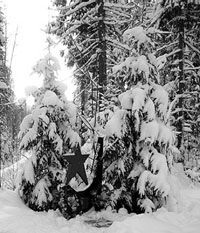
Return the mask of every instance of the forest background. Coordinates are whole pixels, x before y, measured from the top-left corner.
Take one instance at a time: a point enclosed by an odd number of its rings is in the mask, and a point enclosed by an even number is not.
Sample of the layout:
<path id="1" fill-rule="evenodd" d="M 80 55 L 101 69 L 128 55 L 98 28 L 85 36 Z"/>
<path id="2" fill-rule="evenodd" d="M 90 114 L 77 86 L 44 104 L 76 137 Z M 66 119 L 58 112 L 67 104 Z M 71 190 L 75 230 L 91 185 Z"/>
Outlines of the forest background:
<path id="1" fill-rule="evenodd" d="M 56 35 L 64 47 L 60 53 L 65 60 L 68 67 L 75 67 L 74 77 L 76 81 L 77 89 L 75 93 L 74 102 L 78 107 L 83 123 L 86 116 L 92 127 L 102 134 L 105 128 L 108 136 L 112 137 L 108 143 L 115 144 L 114 149 L 107 150 L 108 154 L 115 154 L 116 150 L 121 151 L 127 150 L 138 154 L 136 142 L 141 142 L 140 148 L 144 147 L 148 150 L 152 147 L 161 153 L 163 144 L 166 150 L 164 154 L 172 152 L 173 160 L 182 162 L 191 169 L 199 169 L 199 80 L 200 70 L 199 58 L 200 54 L 199 47 L 199 1 L 159 1 L 154 3 L 150 1 L 91 1 L 76 2 L 72 1 L 68 6 L 65 1 L 55 1 L 54 6 L 58 12 L 56 19 L 48 25 L 46 31 L 50 34 Z M 1 41 L 1 90 L 1 163 L 5 167 L 18 160 L 20 156 L 19 147 L 19 142 L 17 138 L 20 123 L 27 113 L 25 103 L 16 104 L 14 94 L 12 90 L 11 71 L 6 62 L 6 50 L 5 25 L 3 17 L 1 17 L 2 32 Z M 124 173 L 128 172 L 130 176 L 131 170 L 127 171 L 124 167 L 126 163 L 130 164 L 134 161 L 123 161 L 124 155 L 122 151 L 120 158 L 115 158 L 115 161 L 121 160 L 120 167 L 121 173 L 112 168 L 113 177 L 108 177 L 107 182 L 113 184 L 114 189 L 119 189 L 120 184 L 114 178 L 116 172 L 125 179 Z M 117 120 L 121 127 L 122 111 L 117 111 L 116 107 L 131 112 L 131 116 L 128 120 L 128 130 L 124 135 L 123 128 L 112 127 Z M 154 176 L 159 169 L 154 169 L 153 158 L 141 158 L 136 157 L 135 162 L 143 164 L 146 170 L 153 171 Z M 155 125 L 155 121 L 162 122 L 163 135 L 159 137 L 148 131 L 148 127 L 152 129 Z M 84 134 L 87 130 L 79 126 L 77 130 L 84 143 Z M 143 200 L 150 195 L 139 187 L 138 191 Z M 107 168 L 111 169 L 112 162 L 107 155 Z M 173 142 L 174 134 L 169 136 L 169 131 L 175 133 L 178 141 Z M 166 156 L 169 170 L 171 164 L 169 156 Z M 137 181 L 142 183 L 140 176 Z M 130 197 L 124 197 L 127 201 Z M 144 201 L 141 206 L 145 206 Z"/>

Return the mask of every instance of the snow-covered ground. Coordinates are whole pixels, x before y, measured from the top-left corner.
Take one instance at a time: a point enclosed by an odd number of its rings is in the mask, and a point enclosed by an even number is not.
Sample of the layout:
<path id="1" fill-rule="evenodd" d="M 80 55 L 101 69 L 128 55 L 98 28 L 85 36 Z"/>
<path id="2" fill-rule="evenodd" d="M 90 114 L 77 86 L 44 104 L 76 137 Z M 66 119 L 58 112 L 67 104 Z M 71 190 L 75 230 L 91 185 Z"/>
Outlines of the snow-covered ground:
<path id="1" fill-rule="evenodd" d="M 112 213 L 108 210 L 100 213 L 96 213 L 92 211 L 82 216 L 77 217 L 68 221 L 66 220 L 56 212 L 50 211 L 47 213 L 35 212 L 26 207 L 18 196 L 17 192 L 5 190 L 0 192 L 0 233 L 200 233 L 200 188 L 189 186 L 181 189 L 181 207 L 179 211 L 175 212 L 168 212 L 164 207 L 153 214 L 129 215 L 124 211 L 120 211 L 120 213 Z M 105 227 L 97 228 L 85 222 L 88 220 L 95 219 L 99 219 L 104 218 L 113 221 L 112 225 L 106 228 Z"/>

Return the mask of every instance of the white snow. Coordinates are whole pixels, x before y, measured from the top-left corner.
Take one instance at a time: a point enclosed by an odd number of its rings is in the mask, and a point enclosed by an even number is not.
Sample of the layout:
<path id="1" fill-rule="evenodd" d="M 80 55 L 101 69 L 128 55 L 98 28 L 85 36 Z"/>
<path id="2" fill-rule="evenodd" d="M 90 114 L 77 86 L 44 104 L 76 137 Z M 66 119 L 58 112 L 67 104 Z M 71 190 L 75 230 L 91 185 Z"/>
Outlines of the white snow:
<path id="1" fill-rule="evenodd" d="M 109 209 L 99 212 L 90 211 L 82 216 L 77 216 L 76 218 L 66 221 L 57 211 L 41 212 L 35 212 L 25 206 L 20 199 L 16 191 L 0 191 L 0 232 L 15 233 L 72 233 L 199 233 L 200 227 L 200 188 L 187 186 L 181 186 L 181 205 L 178 211 L 171 212 L 164 208 L 159 209 L 157 212 L 149 214 L 142 214 L 138 215 L 132 214 L 128 214 L 124 209 L 120 209 L 119 213 L 113 212 Z M 107 228 L 97 228 L 85 222 L 85 220 L 97 219 L 101 219 L 104 218 L 113 221 L 113 224 Z M 149 200 L 145 198 L 142 204 L 145 205 L 150 206 Z"/>
<path id="2" fill-rule="evenodd" d="M 43 58 L 45 59 L 40 59 L 37 64 L 34 68 L 35 71 L 39 73 L 43 73 L 44 72 L 46 67 L 49 67 L 50 64 L 48 63 L 51 63 L 51 65 L 53 69 L 53 70 L 58 71 L 60 68 L 60 66 L 57 58 L 51 55 L 53 54 L 49 53 Z"/>
<path id="3" fill-rule="evenodd" d="M 151 173 L 151 172 L 146 170 L 144 171 L 143 171 L 138 180 L 137 187 L 137 191 L 138 189 L 139 193 L 141 196 L 145 194 L 145 187 L 147 182 L 149 182 L 149 177 Z"/>
<path id="4" fill-rule="evenodd" d="M 121 138 L 123 136 L 125 124 L 126 110 L 120 109 L 119 108 L 107 123 L 105 127 L 106 133 L 109 136 L 115 135 L 116 136 L 119 138 Z"/>
<path id="5" fill-rule="evenodd" d="M 137 66 L 138 72 L 139 74 L 143 72 L 145 73 L 146 79 L 148 82 L 148 79 L 150 72 L 149 68 L 150 64 L 148 64 L 148 62 L 146 58 L 146 56 L 142 55 L 138 57 L 137 62 Z"/>
<path id="6" fill-rule="evenodd" d="M 33 128 L 29 128 L 27 132 L 23 137 L 20 143 L 20 146 L 22 146 L 26 147 L 28 144 L 29 143 L 35 139 L 36 139 L 37 135 L 37 133 L 35 129 Z"/>
<path id="7" fill-rule="evenodd" d="M 158 109 L 159 109 L 160 112 L 164 115 L 166 114 L 169 101 L 169 99 L 167 91 L 165 91 L 165 90 L 162 86 L 155 84 L 153 84 L 153 86 L 155 90 L 150 97 L 155 98 L 155 103 L 158 103 L 159 105 Z"/>
<path id="8" fill-rule="evenodd" d="M 157 140 L 159 131 L 159 125 L 156 120 L 153 120 L 153 121 L 146 123 L 147 122 L 142 122 L 141 129 L 141 133 L 140 138 L 141 142 L 143 140 L 150 140 L 151 143 L 155 142 Z"/>
<path id="9" fill-rule="evenodd" d="M 27 86 L 25 89 L 25 93 L 27 97 L 33 95 L 34 95 L 34 92 L 35 94 L 38 90 L 38 87 L 34 86 Z"/>
<path id="10" fill-rule="evenodd" d="M 147 213 L 151 213 L 154 208 L 155 210 L 155 206 L 154 203 L 148 198 L 146 198 L 140 201 L 140 205 L 144 210 L 145 208 L 145 212 Z"/>
<path id="11" fill-rule="evenodd" d="M 144 107 L 144 113 L 147 113 L 147 120 L 155 120 L 156 115 L 155 110 L 155 106 L 152 100 L 150 99 L 152 98 L 148 98 L 148 99 Z"/>
<path id="12" fill-rule="evenodd" d="M 48 189 L 47 183 L 45 179 L 47 178 L 45 177 L 39 181 L 36 186 L 33 192 L 33 197 L 35 198 L 36 196 L 36 200 L 35 201 L 37 205 L 42 206 L 42 204 L 47 202 L 47 195 L 49 200 L 52 200 L 52 197 Z M 48 193 L 48 195 L 45 194 Z M 34 200 L 31 201 L 34 202 Z"/>
<path id="13" fill-rule="evenodd" d="M 20 126 L 20 131 L 19 136 L 21 139 L 21 137 L 27 130 L 28 129 L 32 126 L 33 122 L 34 122 L 33 117 L 30 113 L 29 115 L 25 116 L 23 120 L 23 121 Z"/>
<path id="14" fill-rule="evenodd" d="M 63 141 L 61 137 L 57 134 L 58 135 L 55 135 L 54 143 L 57 144 L 55 150 L 56 148 L 56 152 L 57 151 L 61 154 L 62 154 L 63 148 Z"/>
<path id="15" fill-rule="evenodd" d="M 167 142 L 169 145 L 172 145 L 174 141 L 175 138 L 174 133 L 173 133 L 171 128 L 160 122 L 159 125 L 159 129 L 158 140 L 160 143 L 164 143 L 166 146 Z"/>
<path id="16" fill-rule="evenodd" d="M 78 110 L 76 105 L 72 102 L 68 102 L 66 106 L 69 119 L 72 126 L 75 126 L 77 116 Z"/>
<path id="17" fill-rule="evenodd" d="M 128 90 L 128 91 L 121 93 L 118 98 L 120 102 L 123 109 L 131 110 L 132 109 L 133 99 L 131 95 L 131 90 Z"/>
<path id="18" fill-rule="evenodd" d="M 150 73 L 150 69 L 152 66 L 152 65 L 148 63 L 146 56 L 142 55 L 141 56 L 135 57 L 134 56 L 126 58 L 127 59 L 123 62 L 114 66 L 113 69 L 113 73 L 117 73 L 118 71 L 122 71 L 123 67 L 126 67 L 127 70 L 131 69 L 132 74 L 135 75 L 136 73 L 141 74 L 143 72 L 147 81 L 149 81 L 148 80 Z"/>
<path id="19" fill-rule="evenodd" d="M 189 169 L 185 171 L 185 174 L 192 179 L 192 180 L 197 182 L 200 181 L 200 172 L 198 171 L 194 168 L 193 169 Z"/>
<path id="20" fill-rule="evenodd" d="M 25 162 L 25 166 L 23 166 L 23 173 L 26 178 L 26 180 L 30 182 L 32 185 L 35 181 L 34 176 L 34 171 L 33 164 L 35 164 L 35 161 L 36 159 L 34 155 L 33 155 Z"/>
<path id="21" fill-rule="evenodd" d="M 49 138 L 53 139 L 55 135 L 56 131 L 56 124 L 53 122 L 51 122 L 49 126 Z"/>
<path id="22" fill-rule="evenodd" d="M 43 99 L 42 100 L 42 104 L 44 104 L 46 106 L 58 106 L 62 108 L 63 106 L 62 102 L 59 99 L 55 92 L 49 90 L 48 89 L 44 95 Z"/>
<path id="23" fill-rule="evenodd" d="M 133 88 L 132 92 L 132 96 L 134 101 L 133 102 L 132 109 L 133 113 L 135 111 L 139 111 L 144 106 L 146 95 L 146 93 L 144 89 L 137 87 L 135 88 Z"/>
<path id="24" fill-rule="evenodd" d="M 1 184 L 3 188 L 5 188 L 13 190 L 16 186 L 17 183 L 18 185 L 18 180 L 25 162 L 28 159 L 26 158 L 31 156 L 27 153 L 24 155 L 27 157 L 22 157 L 20 160 L 13 164 L 8 167 L 4 168 L 1 171 L 0 169 L 1 179 Z"/>
<path id="25" fill-rule="evenodd" d="M 152 151 L 151 153 L 150 148 L 144 147 L 140 153 L 140 157 L 141 157 L 146 168 L 150 167 L 149 166 L 150 158 L 152 154 Z"/>
<path id="26" fill-rule="evenodd" d="M 168 169 L 166 160 L 166 156 L 160 153 L 158 153 L 155 149 L 154 152 L 151 158 L 152 164 L 152 168 L 151 168 L 154 173 L 156 173 L 157 170 L 159 172 L 157 173 L 162 173 L 166 175 L 167 177 Z"/>
<path id="27" fill-rule="evenodd" d="M 130 39 L 132 37 L 134 37 L 137 42 L 138 40 L 138 49 L 140 45 L 140 44 L 145 43 L 150 41 L 149 37 L 146 34 L 145 30 L 140 26 L 136 27 L 135 27 L 131 29 L 126 30 L 123 35 L 123 39 L 126 41 Z"/>
<path id="28" fill-rule="evenodd" d="M 0 81 L 0 89 L 7 89 L 8 87 L 5 82 Z"/>
<path id="29" fill-rule="evenodd" d="M 56 81 L 56 79 L 53 83 L 53 85 L 57 88 L 60 93 L 65 93 L 65 92 L 67 89 L 68 88 L 67 85 L 60 81 Z"/>
<path id="30" fill-rule="evenodd" d="M 76 133 L 73 129 L 69 128 L 68 128 L 66 136 L 66 138 L 69 138 L 70 142 L 70 144 L 73 148 L 77 143 L 81 145 L 81 141 L 80 137 L 77 132 Z"/>

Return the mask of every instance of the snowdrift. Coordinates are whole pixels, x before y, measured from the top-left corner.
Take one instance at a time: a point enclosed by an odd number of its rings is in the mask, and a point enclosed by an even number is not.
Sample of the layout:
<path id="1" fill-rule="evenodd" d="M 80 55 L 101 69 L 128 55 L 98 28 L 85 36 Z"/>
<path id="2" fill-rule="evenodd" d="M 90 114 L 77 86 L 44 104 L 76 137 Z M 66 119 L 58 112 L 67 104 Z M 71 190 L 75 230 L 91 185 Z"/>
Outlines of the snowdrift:
<path id="1" fill-rule="evenodd" d="M 165 208 L 159 209 L 156 213 L 135 215 L 135 214 L 129 215 L 123 208 L 117 213 L 113 213 L 110 209 L 98 213 L 91 210 L 91 211 L 82 216 L 78 216 L 74 219 L 68 221 L 58 214 L 60 213 L 53 211 L 49 211 L 48 213 L 42 212 L 35 212 L 25 206 L 15 191 L 0 191 L 0 232 L 19 233 L 71 233 L 199 233 L 200 225 L 200 189 L 194 187 L 182 188 L 181 189 L 181 208 L 176 212 L 168 212 Z M 101 219 L 106 219 L 113 222 L 111 226 L 98 228 L 93 225 L 89 224 L 90 220 L 95 220 L 97 221 Z"/>

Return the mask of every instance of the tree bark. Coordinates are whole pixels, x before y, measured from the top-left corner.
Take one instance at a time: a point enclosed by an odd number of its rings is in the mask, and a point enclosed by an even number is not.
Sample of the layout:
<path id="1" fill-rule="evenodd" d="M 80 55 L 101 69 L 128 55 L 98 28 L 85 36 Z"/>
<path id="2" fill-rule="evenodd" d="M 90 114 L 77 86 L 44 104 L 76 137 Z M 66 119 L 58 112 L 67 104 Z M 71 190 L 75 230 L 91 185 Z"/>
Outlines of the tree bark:
<path id="1" fill-rule="evenodd" d="M 106 29 L 104 21 L 105 17 L 104 2 L 104 0 L 97 0 L 98 6 L 98 17 L 99 21 L 98 26 L 98 30 L 99 48 L 98 60 L 99 76 L 99 111 L 102 101 L 102 95 L 103 97 L 105 87 L 107 83 L 106 64 L 106 42 L 105 35 Z"/>
<path id="2" fill-rule="evenodd" d="M 0 190 L 2 186 L 2 169 L 1 171 L 2 167 L 2 159 L 1 146 L 1 121 L 0 124 Z"/>
<path id="3" fill-rule="evenodd" d="M 180 148 L 181 146 L 183 134 L 183 124 L 184 120 L 183 103 L 183 95 L 185 86 L 184 83 L 184 26 L 183 11 L 180 5 L 179 12 L 180 19 L 179 22 L 179 50 L 180 48 L 179 57 L 179 87 L 178 94 L 180 95 L 178 107 L 179 107 L 180 111 L 179 110 L 177 129 L 179 133 L 178 136 L 178 140 L 177 147 Z"/>
<path id="4" fill-rule="evenodd" d="M 83 80 L 81 80 L 81 86 L 80 91 L 82 91 L 81 96 L 81 114 L 84 115 L 86 102 L 86 98 L 85 87 L 85 81 Z"/>

